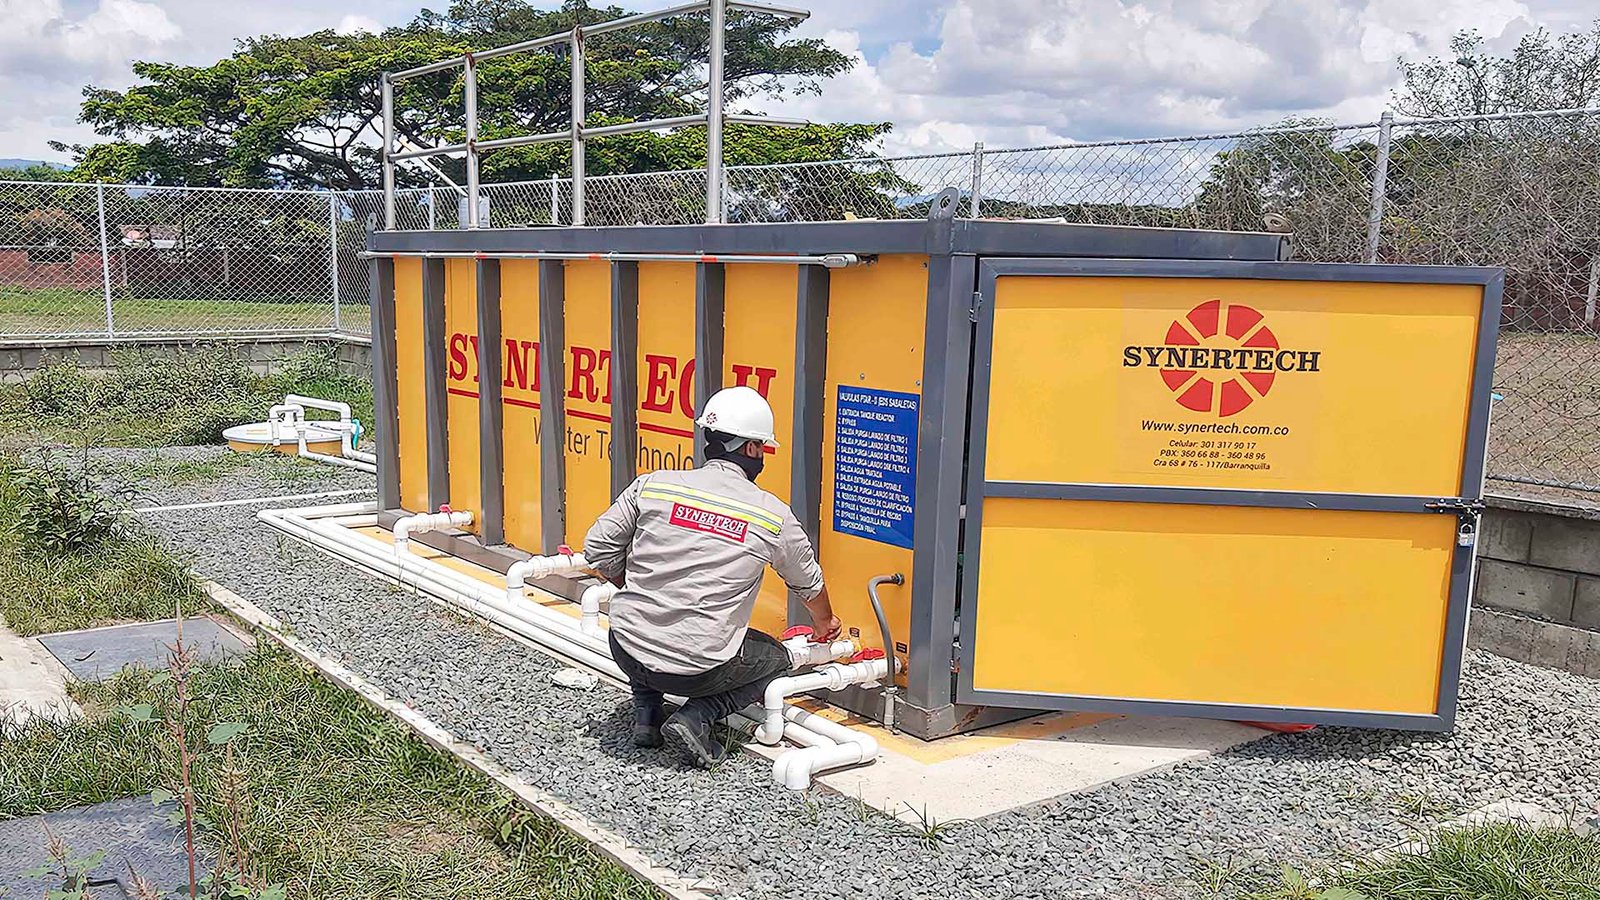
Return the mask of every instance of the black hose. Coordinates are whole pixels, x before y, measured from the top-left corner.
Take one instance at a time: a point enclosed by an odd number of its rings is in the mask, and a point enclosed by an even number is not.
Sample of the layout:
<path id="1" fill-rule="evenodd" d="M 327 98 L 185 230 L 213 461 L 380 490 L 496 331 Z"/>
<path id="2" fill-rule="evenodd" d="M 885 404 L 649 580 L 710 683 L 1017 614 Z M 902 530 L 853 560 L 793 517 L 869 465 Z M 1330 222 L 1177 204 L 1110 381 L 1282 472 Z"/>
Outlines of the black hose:
<path id="1" fill-rule="evenodd" d="M 883 584 L 903 585 L 905 579 L 900 572 L 889 575 L 875 576 L 869 580 L 867 589 L 871 603 L 879 624 L 887 666 L 887 675 L 884 693 L 885 705 L 883 717 L 885 729 L 893 730 L 894 716 L 894 696 L 898 693 L 895 680 L 897 663 L 896 651 L 887 617 L 877 593 L 877 588 Z"/>

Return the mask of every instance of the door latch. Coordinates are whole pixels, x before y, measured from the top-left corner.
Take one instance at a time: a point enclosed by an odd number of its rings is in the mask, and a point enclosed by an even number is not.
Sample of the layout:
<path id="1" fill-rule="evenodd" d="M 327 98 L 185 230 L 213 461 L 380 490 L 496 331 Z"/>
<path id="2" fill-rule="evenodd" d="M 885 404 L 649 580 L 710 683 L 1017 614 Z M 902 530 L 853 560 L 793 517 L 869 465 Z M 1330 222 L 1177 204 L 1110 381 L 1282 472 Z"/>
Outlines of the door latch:
<path id="1" fill-rule="evenodd" d="M 1456 515 L 1459 520 L 1456 543 L 1460 547 L 1471 547 L 1475 545 L 1480 517 L 1485 505 L 1482 501 L 1456 497 L 1457 498 L 1445 498 L 1425 504 L 1426 508 L 1436 512 Z"/>

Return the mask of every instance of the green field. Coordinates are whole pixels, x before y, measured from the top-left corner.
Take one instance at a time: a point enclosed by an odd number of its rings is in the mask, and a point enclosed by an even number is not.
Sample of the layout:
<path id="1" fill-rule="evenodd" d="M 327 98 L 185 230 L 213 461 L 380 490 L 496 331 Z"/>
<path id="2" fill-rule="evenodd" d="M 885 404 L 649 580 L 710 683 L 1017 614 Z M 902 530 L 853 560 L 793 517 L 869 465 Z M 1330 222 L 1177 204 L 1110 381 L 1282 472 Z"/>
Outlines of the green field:
<path id="1" fill-rule="evenodd" d="M 330 332 L 336 329 L 331 301 L 277 301 L 220 296 L 202 299 L 177 299 L 113 294 L 113 317 L 116 334 L 284 331 Z M 104 296 L 101 292 L 51 288 L 32 289 L 0 286 L 0 335 L 40 337 L 106 333 Z M 346 332 L 366 333 L 371 316 L 368 305 L 341 303 L 339 325 Z"/>

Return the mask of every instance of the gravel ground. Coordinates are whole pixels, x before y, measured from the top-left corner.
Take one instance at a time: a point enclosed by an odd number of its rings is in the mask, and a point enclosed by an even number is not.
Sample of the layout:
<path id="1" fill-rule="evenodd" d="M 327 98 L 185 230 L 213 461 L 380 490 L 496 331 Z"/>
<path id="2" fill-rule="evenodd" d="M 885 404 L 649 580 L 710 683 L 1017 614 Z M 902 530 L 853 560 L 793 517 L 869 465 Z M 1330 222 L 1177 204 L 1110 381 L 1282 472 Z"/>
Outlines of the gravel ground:
<path id="1" fill-rule="evenodd" d="M 374 475 L 325 464 L 312 464 L 278 454 L 255 454 L 244 457 L 222 446 L 194 446 L 151 449 L 127 448 L 95 448 L 90 451 L 91 464 L 107 484 L 134 487 L 134 506 L 170 505 L 376 487 Z M 306 501 L 303 505 L 371 499 L 361 494 L 321 501 Z"/>
<path id="2" fill-rule="evenodd" d="M 510 769 L 643 847 L 659 862 L 721 887 L 724 897 L 814 897 L 821 881 L 837 896 L 936 897 L 1191 896 L 1212 867 L 1275 869 L 1278 860 L 1317 861 L 1397 843 L 1425 821 L 1446 819 L 1498 799 L 1518 799 L 1587 818 L 1600 808 L 1600 681 L 1469 652 L 1456 733 L 1426 736 L 1325 728 L 1302 735 L 1275 735 L 1223 754 L 1111 787 L 952 827 L 933 842 L 848 798 L 827 794 L 798 796 L 769 784 L 769 763 L 742 753 L 711 774 L 686 770 L 659 752 L 634 750 L 625 737 L 626 697 L 618 690 L 573 691 L 550 684 L 551 659 L 405 592 L 328 564 L 317 552 L 282 540 L 255 520 L 253 508 L 171 513 L 162 523 L 175 547 L 192 556 L 195 567 L 288 623 L 296 633 L 503 762 Z M 187 485 L 185 498 L 221 490 L 241 497 L 266 485 L 234 472 L 220 485 Z M 344 474 L 329 470 L 329 483 L 345 484 Z"/>

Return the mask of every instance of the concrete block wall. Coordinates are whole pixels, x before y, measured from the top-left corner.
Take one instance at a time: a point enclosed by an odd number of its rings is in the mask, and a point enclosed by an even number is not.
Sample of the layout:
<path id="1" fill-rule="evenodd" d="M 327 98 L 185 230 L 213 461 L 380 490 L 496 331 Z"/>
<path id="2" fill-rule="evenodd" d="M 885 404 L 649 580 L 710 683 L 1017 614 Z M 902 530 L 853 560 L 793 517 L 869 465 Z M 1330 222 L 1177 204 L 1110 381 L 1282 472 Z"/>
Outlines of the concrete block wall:
<path id="1" fill-rule="evenodd" d="M 1512 497 L 1490 496 L 1479 535 L 1477 574 L 1469 639 L 1471 646 L 1517 660 L 1600 679 L 1600 507 L 1574 507 Z"/>
<path id="2" fill-rule="evenodd" d="M 335 343 L 340 371 L 359 377 L 371 377 L 370 341 L 357 337 L 269 337 L 244 339 L 219 337 L 207 339 L 74 340 L 41 342 L 0 342 L 0 382 L 22 381 L 47 363 L 64 360 L 76 362 L 78 366 L 92 373 L 104 372 L 114 366 L 116 354 L 128 350 L 157 355 L 176 355 L 200 346 L 228 347 L 260 374 L 270 374 L 277 364 L 301 351 L 309 344 Z"/>
<path id="3" fill-rule="evenodd" d="M 1586 509 L 1497 496 L 1485 512 L 1480 536 L 1476 600 L 1479 605 L 1517 612 L 1542 620 L 1600 631 L 1600 508 Z"/>

